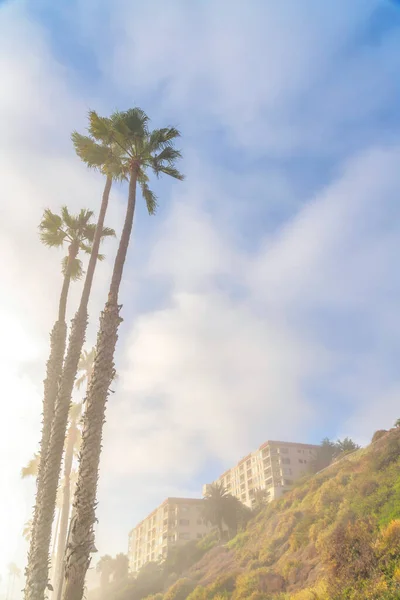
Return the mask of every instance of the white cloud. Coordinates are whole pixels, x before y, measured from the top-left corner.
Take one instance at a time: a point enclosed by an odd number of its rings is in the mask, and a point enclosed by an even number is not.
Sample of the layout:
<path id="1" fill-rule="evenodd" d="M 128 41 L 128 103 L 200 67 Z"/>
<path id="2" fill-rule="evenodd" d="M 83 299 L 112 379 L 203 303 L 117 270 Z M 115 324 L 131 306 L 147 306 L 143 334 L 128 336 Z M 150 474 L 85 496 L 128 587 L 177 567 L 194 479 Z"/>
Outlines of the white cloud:
<path id="1" fill-rule="evenodd" d="M 122 0 L 113 5 L 106 0 L 102 12 L 94 2 L 75 3 L 69 15 L 80 27 L 103 75 L 98 88 L 114 94 L 111 107 L 145 98 L 153 105 L 155 121 L 172 120 L 182 127 L 188 179 L 174 194 L 170 207 L 147 229 L 135 227 L 134 265 L 127 265 L 118 370 L 121 376 L 109 403 L 100 486 L 99 552 L 113 552 L 125 545 L 128 528 L 166 495 L 200 493 L 200 476 L 209 462 L 228 465 L 267 438 L 279 437 L 303 440 L 320 433 L 319 424 L 331 416 L 333 429 L 363 438 L 374 424 L 378 397 L 383 419 L 392 419 L 399 378 L 387 365 L 396 353 L 400 325 L 397 308 L 400 289 L 396 263 L 399 249 L 399 148 L 384 148 L 374 115 L 391 107 L 399 54 L 396 37 L 385 35 L 375 46 L 359 45 L 376 0 L 356 0 L 323 6 L 319 0 L 256 3 L 253 12 L 240 2 L 194 5 L 185 2 L 144 4 L 138 7 Z M 59 285 L 59 257 L 38 244 L 36 227 L 45 206 L 97 206 L 101 192 L 102 178 L 86 172 L 73 155 L 68 138 L 72 128 L 83 129 L 93 89 L 76 89 L 70 68 L 55 61 L 48 32 L 27 16 L 25 5 L 11 2 L 0 8 L 0 145 L 3 201 L 0 208 L 0 253 L 7 258 L 1 281 L 7 293 L 0 296 L 0 324 L 8 330 L 0 349 L 2 378 L 8 399 L 0 439 L 11 458 L 2 463 L 3 478 L 11 492 L 0 512 L 8 517 L 2 528 L 3 537 L 17 539 L 32 499 L 18 479 L 20 467 L 37 447 L 41 392 L 48 333 L 54 319 Z M 110 263 L 99 268 L 92 303 L 92 339 L 105 294 Z M 316 171 L 327 157 L 334 156 L 341 165 L 331 164 L 308 187 L 298 175 L 305 158 L 315 153 Z M 347 416 L 339 415 L 310 389 L 321 382 L 339 397 Z M 122 209 L 118 190 L 113 197 L 108 224 L 119 227 Z M 22 553 L 18 544 L 0 551 L 0 567 Z M 362 150 L 355 159 L 346 155 L 356 147 Z M 73 306 L 80 294 L 77 286 L 70 299 Z M 252 240 L 243 233 L 244 223 L 248 224 Z"/>

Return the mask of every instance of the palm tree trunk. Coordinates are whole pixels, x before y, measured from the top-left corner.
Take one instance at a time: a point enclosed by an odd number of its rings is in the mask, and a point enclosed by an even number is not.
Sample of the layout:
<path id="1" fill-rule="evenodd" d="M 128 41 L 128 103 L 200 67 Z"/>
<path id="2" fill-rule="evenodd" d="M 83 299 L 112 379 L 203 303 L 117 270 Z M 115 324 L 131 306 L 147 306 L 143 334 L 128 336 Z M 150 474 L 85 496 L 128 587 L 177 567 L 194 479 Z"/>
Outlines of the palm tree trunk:
<path id="1" fill-rule="evenodd" d="M 63 502 L 61 512 L 60 526 L 57 544 L 56 562 L 54 572 L 53 585 L 54 593 L 53 597 L 56 598 L 58 593 L 58 586 L 61 584 L 60 579 L 65 552 L 65 548 L 70 510 L 71 479 L 70 479 L 72 467 L 74 448 L 77 436 L 77 430 L 75 422 L 71 422 L 67 439 L 67 444 L 65 454 L 64 479 Z"/>
<path id="2" fill-rule="evenodd" d="M 49 566 L 49 551 L 52 525 L 54 518 L 57 488 L 60 472 L 65 438 L 72 393 L 77 371 L 80 356 L 85 339 L 88 318 L 87 307 L 94 275 L 109 197 L 112 182 L 111 178 L 107 177 L 95 233 L 80 304 L 71 326 L 68 349 L 63 368 L 55 406 L 54 416 L 46 459 L 46 467 L 43 480 L 43 492 L 38 510 L 36 532 L 37 543 L 34 544 L 33 552 L 29 554 L 26 573 L 25 600 L 44 600 L 45 590 L 48 584 Z"/>
<path id="3" fill-rule="evenodd" d="M 40 458 L 38 467 L 36 499 L 32 524 L 29 550 L 28 555 L 28 566 L 26 570 L 27 577 L 29 566 L 31 562 L 30 558 L 35 556 L 36 532 L 38 513 L 43 489 L 44 471 L 46 467 L 46 457 L 51 433 L 51 429 L 54 413 L 55 405 L 65 352 L 67 328 L 65 320 L 67 300 L 71 278 L 71 274 L 73 262 L 78 253 L 79 247 L 71 243 L 69 250 L 69 258 L 60 296 L 58 318 L 53 327 L 50 338 L 50 354 L 46 368 L 46 378 L 44 382 L 43 417 L 42 438 L 40 444 Z"/>
<path id="4" fill-rule="evenodd" d="M 64 600 L 82 600 L 86 573 L 90 563 L 90 556 L 93 546 L 97 487 L 103 424 L 105 420 L 105 409 L 110 386 L 115 374 L 113 358 L 117 340 L 117 332 L 121 319 L 119 315 L 118 294 L 131 233 L 135 209 L 137 173 L 136 168 L 131 174 L 127 209 L 125 221 L 116 258 L 107 302 L 101 316 L 94 363 L 90 385 L 85 402 L 86 408 L 83 420 L 82 442 L 78 478 L 73 505 L 76 512 L 66 553 Z"/>

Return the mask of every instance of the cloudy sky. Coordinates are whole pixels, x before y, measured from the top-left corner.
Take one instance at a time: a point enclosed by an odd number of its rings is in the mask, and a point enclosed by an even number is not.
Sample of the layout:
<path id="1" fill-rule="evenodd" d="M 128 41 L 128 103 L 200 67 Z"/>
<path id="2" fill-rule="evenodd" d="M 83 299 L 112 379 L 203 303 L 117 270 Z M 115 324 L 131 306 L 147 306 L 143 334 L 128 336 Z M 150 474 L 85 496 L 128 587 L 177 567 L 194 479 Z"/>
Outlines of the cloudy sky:
<path id="1" fill-rule="evenodd" d="M 36 230 L 44 207 L 98 207 L 103 183 L 101 176 L 87 171 L 75 156 L 69 138 L 72 129 L 85 130 L 87 110 L 94 108 L 102 114 L 139 104 L 158 126 L 174 124 L 181 130 L 186 182 L 154 181 L 161 208 L 151 219 L 140 205 L 122 289 L 123 318 L 116 363 L 120 376 L 109 402 L 100 477 L 97 542 L 100 553 L 126 551 L 128 530 L 168 495 L 200 496 L 201 486 L 268 438 L 318 443 L 323 437 L 349 436 L 365 444 L 377 428 L 389 427 L 400 414 L 400 275 L 400 6 L 388 0 L 316 0 L 188 1 L 76 0 L 67 2 L 0 0 L 0 159 L 1 170 L 0 239 L 2 292 L 0 296 L 0 373 L 2 384 L 2 416 L 0 423 L 2 490 L 0 517 L 0 595 L 5 591 L 7 564 L 15 560 L 23 568 L 26 550 L 21 534 L 33 504 L 34 483 L 20 480 L 20 470 L 37 448 L 40 432 L 41 395 L 49 332 L 56 315 L 62 253 L 41 247 Z M 106 246 L 107 261 L 99 267 L 90 307 L 91 320 L 88 347 L 92 344 L 105 296 L 117 242 Z M 126 193 L 124 187 L 114 188 L 107 224 L 121 231 Z M 80 289 L 75 283 L 70 302 L 70 315 L 75 311 Z"/>

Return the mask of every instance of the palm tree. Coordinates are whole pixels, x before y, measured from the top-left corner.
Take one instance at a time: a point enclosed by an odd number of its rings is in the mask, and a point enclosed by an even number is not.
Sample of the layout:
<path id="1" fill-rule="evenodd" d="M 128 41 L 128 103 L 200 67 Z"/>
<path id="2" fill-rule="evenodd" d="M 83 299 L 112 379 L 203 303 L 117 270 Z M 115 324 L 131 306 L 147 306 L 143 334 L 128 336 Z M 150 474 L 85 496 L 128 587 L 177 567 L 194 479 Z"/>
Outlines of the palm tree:
<path id="1" fill-rule="evenodd" d="M 83 592 L 85 575 L 90 563 L 90 554 L 95 518 L 96 496 L 103 424 L 105 419 L 105 409 L 110 386 L 115 374 L 113 358 L 117 340 L 117 331 L 121 321 L 118 295 L 129 244 L 135 211 L 137 183 L 139 184 L 150 215 L 155 214 L 157 199 L 148 186 L 149 178 L 147 172 L 150 168 L 157 176 L 163 173 L 180 180 L 184 178 L 175 167 L 175 162 L 182 154 L 172 146 L 180 134 L 176 129 L 171 127 L 149 131 L 147 115 L 140 108 L 134 108 L 125 112 L 113 114 L 111 118 L 103 120 L 104 132 L 121 150 L 121 160 L 129 176 L 129 193 L 125 221 L 115 262 L 107 301 L 101 316 L 96 348 L 96 354 L 92 376 L 86 399 L 86 408 L 83 420 L 82 447 L 74 503 L 76 513 L 66 556 L 65 591 L 64 600 L 81 600 Z"/>
<path id="2" fill-rule="evenodd" d="M 122 581 L 128 577 L 128 573 L 129 561 L 127 555 L 123 553 L 118 553 L 113 561 L 113 577 L 115 581 Z"/>
<path id="3" fill-rule="evenodd" d="M 81 416 L 82 410 L 82 403 L 74 403 L 71 408 L 69 416 L 70 425 L 68 429 L 66 446 L 65 450 L 64 473 L 63 495 L 60 524 L 57 547 L 56 562 L 54 573 L 53 586 L 55 593 L 54 597 L 57 598 L 57 588 L 59 584 L 60 576 L 64 557 L 71 503 L 71 476 L 74 453 L 77 445 L 80 441 L 80 433 L 78 427 L 78 422 Z"/>
<path id="4" fill-rule="evenodd" d="M 22 479 L 33 476 L 36 477 L 38 473 L 39 463 L 40 458 L 38 453 L 35 453 L 33 457 L 29 460 L 26 466 L 21 469 L 21 477 Z"/>
<path id="5" fill-rule="evenodd" d="M 227 491 L 222 484 L 216 483 L 208 486 L 207 492 L 203 501 L 203 510 L 204 518 L 210 523 L 218 528 L 219 536 L 220 540 L 222 540 L 224 535 L 224 524 L 226 524 L 226 520 L 227 514 L 230 510 L 230 498 L 234 498 Z"/>
<path id="6" fill-rule="evenodd" d="M 108 587 L 109 583 L 110 577 L 114 570 L 114 561 L 110 555 L 103 555 L 99 560 L 96 566 L 96 570 L 101 574 L 100 581 L 100 585 L 103 591 Z"/>
<path id="7" fill-rule="evenodd" d="M 60 215 L 54 213 L 49 209 L 45 210 L 39 226 L 39 235 L 43 244 L 51 248 L 60 248 L 67 244 L 67 254 L 62 260 L 63 283 L 59 301 L 58 315 L 50 336 L 50 354 L 47 364 L 44 385 L 43 410 L 43 423 L 37 479 L 37 499 L 34 514 L 30 553 L 33 552 L 37 514 L 37 508 L 42 490 L 45 460 L 49 442 L 56 396 L 64 357 L 67 331 L 65 319 L 68 294 L 71 280 L 76 281 L 83 275 L 82 264 L 78 257 L 78 253 L 82 250 L 87 253 L 91 252 L 90 245 L 94 236 L 94 225 L 90 223 L 94 212 L 82 209 L 78 215 L 72 217 L 66 206 L 62 206 Z"/>
<path id="8" fill-rule="evenodd" d="M 113 179 L 125 179 L 124 166 L 120 159 L 120 149 L 113 144 L 109 134 L 104 128 L 104 120 L 92 110 L 89 114 L 89 136 L 84 136 L 76 132 L 72 133 L 72 140 L 77 154 L 89 167 L 99 170 L 106 178 L 98 220 L 94 232 L 90 257 L 79 307 L 72 322 L 67 352 L 58 388 L 50 437 L 47 448 L 46 467 L 43 477 L 43 493 L 36 507 L 38 524 L 35 528 L 35 535 L 38 539 L 28 557 L 28 564 L 26 572 L 25 600 L 43 600 L 46 587 L 48 583 L 49 564 L 49 552 L 52 524 L 54 516 L 57 487 L 60 472 L 72 393 L 77 372 L 79 360 L 85 339 L 88 317 L 87 309 L 101 240 L 104 235 L 115 235 L 113 230 L 103 227 Z"/>
<path id="9" fill-rule="evenodd" d="M 21 576 L 21 572 L 20 570 L 15 563 L 10 563 L 8 567 L 9 575 L 7 591 L 7 600 L 12 600 L 14 592 L 15 580 Z"/>

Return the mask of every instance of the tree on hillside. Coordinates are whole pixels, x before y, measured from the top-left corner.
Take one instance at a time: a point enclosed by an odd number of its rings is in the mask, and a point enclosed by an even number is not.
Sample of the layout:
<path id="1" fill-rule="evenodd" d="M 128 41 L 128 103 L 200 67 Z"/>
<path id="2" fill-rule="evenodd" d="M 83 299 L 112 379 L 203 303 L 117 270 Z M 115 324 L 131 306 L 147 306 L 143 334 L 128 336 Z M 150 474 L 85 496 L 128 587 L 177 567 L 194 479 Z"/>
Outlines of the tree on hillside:
<path id="1" fill-rule="evenodd" d="M 267 503 L 267 490 L 259 488 L 256 488 L 253 493 L 252 510 L 255 512 L 259 512 Z"/>
<path id="2" fill-rule="evenodd" d="M 399 427 L 400 427 L 400 418 L 398 419 L 397 419 L 394 425 L 396 428 Z"/>
<path id="3" fill-rule="evenodd" d="M 62 207 L 61 217 L 46 209 L 40 228 L 41 239 L 47 246 L 61 246 L 68 243 L 68 255 L 62 262 L 64 281 L 60 299 L 58 319 L 52 331 L 50 356 L 47 366 L 47 372 L 43 405 L 43 424 L 36 498 L 33 520 L 33 526 L 26 571 L 25 600 L 43 600 L 49 574 L 49 552 L 61 463 L 65 439 L 69 408 L 69 400 L 66 409 L 64 429 L 60 424 L 65 402 L 60 404 L 60 395 L 63 391 L 64 373 L 70 371 L 70 360 L 71 338 L 65 363 L 62 370 L 65 349 L 66 329 L 65 317 L 67 297 L 70 281 L 81 277 L 83 273 L 82 264 L 78 257 L 78 252 L 82 250 L 90 255 L 89 263 L 85 280 L 83 295 L 88 298 L 89 294 L 87 280 L 92 281 L 95 265 L 98 258 L 103 258 L 98 253 L 100 242 L 104 237 L 116 235 L 112 229 L 90 223 L 94 212 L 82 209 L 77 216 L 72 216 L 66 207 Z M 71 332 L 72 337 L 78 325 L 74 320 Z M 87 317 L 86 310 L 82 318 L 86 327 Z M 81 349 L 80 346 L 76 362 L 77 366 Z"/>
<path id="4" fill-rule="evenodd" d="M 354 441 L 347 437 L 342 440 L 338 440 L 335 444 L 336 450 L 335 457 L 337 457 L 342 454 L 345 453 L 349 453 L 357 450 L 361 447 L 354 442 Z"/>
<path id="5" fill-rule="evenodd" d="M 107 399 L 110 386 L 115 374 L 114 359 L 118 328 L 121 321 L 118 295 L 130 240 L 135 210 L 137 185 L 139 185 L 150 215 L 155 213 L 157 202 L 156 197 L 149 187 L 149 169 L 157 176 L 165 174 L 177 179 L 184 179 L 175 166 L 175 162 L 181 156 L 179 151 L 174 148 L 174 142 L 179 136 L 179 132 L 171 127 L 150 131 L 148 126 L 149 120 L 146 114 L 138 107 L 121 113 L 117 112 L 109 119 L 101 119 L 99 126 L 104 135 L 121 149 L 121 161 L 129 179 L 129 193 L 125 221 L 114 266 L 107 302 L 101 316 L 96 348 L 94 368 L 86 400 L 86 408 L 83 421 L 83 431 L 78 480 L 74 502 L 76 513 L 67 554 L 64 600 L 82 600 L 85 575 L 90 563 L 90 555 L 95 519 L 96 497 L 102 434 Z"/>
<path id="6" fill-rule="evenodd" d="M 113 561 L 113 579 L 118 582 L 122 581 L 128 577 L 128 571 L 129 563 L 127 555 L 119 552 L 116 556 Z"/>
<path id="7" fill-rule="evenodd" d="M 338 440 L 334 442 L 328 438 L 323 439 L 318 449 L 314 458 L 310 464 L 311 473 L 316 473 L 327 467 L 336 459 L 345 453 L 348 453 L 356 450 L 360 448 L 357 444 L 347 437 L 342 440 Z"/>
<path id="8" fill-rule="evenodd" d="M 100 558 L 97 564 L 96 569 L 100 574 L 100 584 L 103 591 L 108 587 L 110 582 L 110 578 L 113 572 L 114 568 L 114 561 L 110 555 L 105 555 Z"/>
<path id="9" fill-rule="evenodd" d="M 203 510 L 204 518 L 211 524 L 218 528 L 220 541 L 224 536 L 224 527 L 228 528 L 230 538 L 237 533 L 238 527 L 243 526 L 251 516 L 251 510 L 246 507 L 235 497 L 228 493 L 222 484 L 218 483 L 214 483 L 209 486 L 206 494 L 203 500 Z"/>

